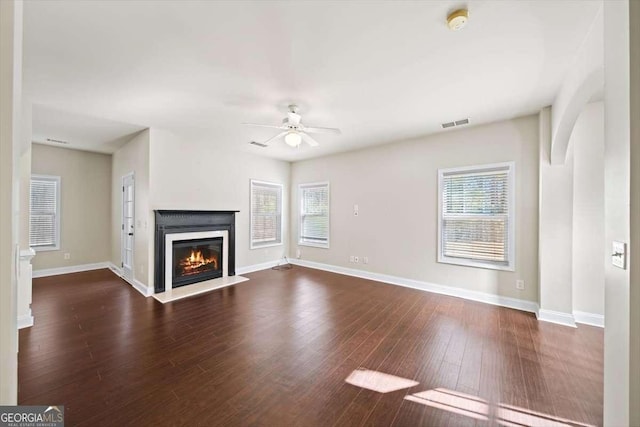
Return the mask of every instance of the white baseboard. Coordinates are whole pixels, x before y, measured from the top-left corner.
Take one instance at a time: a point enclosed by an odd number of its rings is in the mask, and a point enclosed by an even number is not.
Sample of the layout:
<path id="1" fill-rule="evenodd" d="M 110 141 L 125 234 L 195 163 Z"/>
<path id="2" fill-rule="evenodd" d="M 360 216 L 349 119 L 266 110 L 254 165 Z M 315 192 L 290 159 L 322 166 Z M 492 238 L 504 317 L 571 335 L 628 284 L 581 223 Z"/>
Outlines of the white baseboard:
<path id="1" fill-rule="evenodd" d="M 277 259 L 279 260 L 265 262 L 263 263 L 246 266 L 242 267 L 237 267 L 235 270 L 235 274 L 240 275 L 271 268 L 278 265 L 283 259 Z"/>
<path id="2" fill-rule="evenodd" d="M 100 269 L 109 268 L 112 263 L 108 262 L 101 262 L 97 263 L 88 264 L 72 266 L 47 269 L 35 270 L 34 269 L 32 277 L 37 278 L 59 275 L 80 272 L 95 270 Z"/>
<path id="3" fill-rule="evenodd" d="M 561 312 L 550 310 L 543 309 L 539 309 L 537 313 L 536 313 L 538 320 L 549 322 L 571 327 L 576 328 L 575 320 L 573 315 L 568 313 Z"/>
<path id="4" fill-rule="evenodd" d="M 34 317 L 32 316 L 32 312 L 30 308 L 28 314 L 18 316 L 17 321 L 17 325 L 18 329 L 21 329 L 33 326 L 34 324 Z"/>
<path id="5" fill-rule="evenodd" d="M 122 278 L 123 274 L 122 268 L 116 266 L 114 263 L 110 262 L 108 264 L 108 268 L 118 276 Z"/>
<path id="6" fill-rule="evenodd" d="M 405 287 L 476 301 L 520 310 L 535 313 L 538 311 L 538 304 L 534 302 L 464 289 L 393 276 L 336 266 L 298 259 L 289 259 L 291 264 L 342 274 Z"/>
<path id="7" fill-rule="evenodd" d="M 153 290 L 151 289 L 146 285 L 136 279 L 133 279 L 133 283 L 127 282 L 131 284 L 133 287 L 135 289 L 143 295 L 143 296 L 148 297 L 152 296 L 153 292 Z"/>
<path id="8" fill-rule="evenodd" d="M 118 267 L 114 263 L 109 263 L 108 268 L 115 274 L 128 283 L 136 290 L 144 296 L 148 297 L 153 295 L 153 290 L 143 283 L 138 280 L 134 278 L 132 281 L 127 279 L 123 274 L 122 268 Z"/>
<path id="9" fill-rule="evenodd" d="M 604 328 L 604 315 L 597 314 L 579 311 L 574 311 L 573 314 L 576 323 L 584 324 L 593 326 L 598 327 Z"/>

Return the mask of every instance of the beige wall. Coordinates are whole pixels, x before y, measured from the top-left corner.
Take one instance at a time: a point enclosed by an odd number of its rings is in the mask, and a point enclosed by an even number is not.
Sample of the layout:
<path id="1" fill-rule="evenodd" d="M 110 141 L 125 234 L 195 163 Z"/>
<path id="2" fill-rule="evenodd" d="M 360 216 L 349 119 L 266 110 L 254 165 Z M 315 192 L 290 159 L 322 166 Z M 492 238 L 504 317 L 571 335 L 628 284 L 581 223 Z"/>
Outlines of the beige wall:
<path id="1" fill-rule="evenodd" d="M 363 270 L 537 302 L 538 180 L 538 124 L 537 115 L 438 134 L 417 139 L 316 159 L 294 163 L 291 172 L 291 256 L 300 248 L 303 259 L 333 265 Z M 516 161 L 516 272 L 509 272 L 437 263 L 437 169 L 507 161 Z M 329 181 L 331 186 L 330 203 L 331 221 L 330 250 L 297 245 L 298 220 L 297 187 L 300 183 Z M 349 263 L 349 255 L 366 256 L 370 260 L 367 265 Z M 515 287 L 516 279 L 525 279 L 526 290 L 518 291 Z M 353 216 L 353 204 L 359 204 L 359 216 Z"/>
<path id="2" fill-rule="evenodd" d="M 16 158 L 19 147 L 20 89 L 22 46 L 22 2 L 0 1 L 0 184 L 0 405 L 15 405 L 17 401 L 17 332 L 15 251 L 18 241 L 17 234 L 18 222 L 15 216 L 17 193 L 14 183 L 18 183 Z"/>
<path id="3" fill-rule="evenodd" d="M 573 148 L 573 264 L 572 274 L 573 290 L 573 311 L 604 315 L 604 265 L 608 260 L 608 256 L 603 249 L 604 232 L 604 106 L 602 102 L 587 104 L 577 120 L 570 139 L 570 144 Z"/>
<path id="4" fill-rule="evenodd" d="M 187 139 L 163 130 L 151 129 L 151 154 L 150 159 L 151 209 L 224 210 L 240 210 L 236 217 L 236 268 L 244 267 L 280 259 L 287 251 L 288 236 L 287 229 L 289 207 L 288 203 L 290 164 L 284 161 L 270 159 L 236 151 L 220 150 L 211 140 L 201 140 Z M 283 219 L 284 227 L 283 245 L 250 250 L 249 232 L 250 216 L 250 179 L 256 179 L 283 184 Z"/>
<path id="5" fill-rule="evenodd" d="M 113 154 L 112 173 L 111 177 L 112 189 L 110 206 L 112 219 L 110 240 L 111 244 L 111 250 L 110 257 L 113 264 L 119 267 L 121 263 L 122 184 L 122 177 L 133 172 L 134 176 L 135 205 L 134 262 L 134 279 L 147 286 L 149 275 L 149 251 L 152 244 L 153 223 L 149 206 L 149 139 L 150 133 L 148 129 L 137 134 L 126 144 Z"/>
<path id="6" fill-rule="evenodd" d="M 61 228 L 60 249 L 52 251 L 38 251 L 33 261 L 33 269 L 38 270 L 103 262 L 110 260 L 110 233 L 111 155 L 102 154 L 36 144 L 32 145 L 32 174 L 61 176 Z M 64 253 L 70 253 L 70 259 L 64 260 Z"/>

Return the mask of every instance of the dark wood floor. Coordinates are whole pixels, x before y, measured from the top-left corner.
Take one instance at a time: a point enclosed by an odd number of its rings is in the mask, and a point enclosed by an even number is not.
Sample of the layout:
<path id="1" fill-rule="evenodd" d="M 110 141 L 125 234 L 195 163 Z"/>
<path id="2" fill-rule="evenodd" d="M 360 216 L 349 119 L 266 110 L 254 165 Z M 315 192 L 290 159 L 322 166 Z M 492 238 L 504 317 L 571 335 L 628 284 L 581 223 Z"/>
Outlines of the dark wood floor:
<path id="1" fill-rule="evenodd" d="M 377 425 L 428 426 L 453 425 L 601 425 L 602 419 L 603 361 L 603 330 L 586 326 L 574 329 L 537 321 L 532 314 L 295 266 L 289 271 L 268 270 L 247 275 L 252 279 L 242 284 L 166 305 L 142 296 L 107 270 L 35 279 L 33 290 L 34 327 L 20 331 L 19 376 L 19 403 L 24 404 L 65 404 L 67 425 L 186 425 L 190 426 L 235 425 Z M 359 367 L 418 381 L 420 385 L 384 394 L 345 383 L 345 379 Z M 429 391 L 427 396 L 414 394 Z"/>

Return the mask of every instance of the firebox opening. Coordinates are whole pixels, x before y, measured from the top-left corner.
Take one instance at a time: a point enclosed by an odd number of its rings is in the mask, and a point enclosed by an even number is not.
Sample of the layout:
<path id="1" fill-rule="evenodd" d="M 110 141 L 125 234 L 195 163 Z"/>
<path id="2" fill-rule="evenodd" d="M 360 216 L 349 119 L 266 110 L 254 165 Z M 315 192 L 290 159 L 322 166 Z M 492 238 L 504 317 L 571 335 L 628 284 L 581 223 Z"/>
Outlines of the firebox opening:
<path id="1" fill-rule="evenodd" d="M 173 274 L 172 287 L 176 287 L 221 277 L 223 273 L 222 268 L 222 237 L 209 238 L 190 240 L 174 241 L 172 258 L 173 262 Z"/>

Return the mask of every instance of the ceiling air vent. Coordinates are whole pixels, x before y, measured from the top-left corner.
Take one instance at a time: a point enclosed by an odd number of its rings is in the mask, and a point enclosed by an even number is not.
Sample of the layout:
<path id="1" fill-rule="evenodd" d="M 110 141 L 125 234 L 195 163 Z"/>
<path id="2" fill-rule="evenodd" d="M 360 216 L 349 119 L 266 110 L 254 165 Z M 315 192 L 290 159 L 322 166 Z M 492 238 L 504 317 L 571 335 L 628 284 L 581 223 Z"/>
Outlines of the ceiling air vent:
<path id="1" fill-rule="evenodd" d="M 453 127 L 458 126 L 469 124 L 469 118 L 464 118 L 466 119 L 462 119 L 454 121 L 441 124 L 442 128 L 444 129 Z"/>
<path id="2" fill-rule="evenodd" d="M 254 141 L 250 141 L 249 144 L 255 145 L 263 148 L 265 148 L 268 146 L 265 144 Z"/>
<path id="3" fill-rule="evenodd" d="M 50 138 L 46 138 L 46 141 L 49 142 L 61 144 L 68 144 L 68 141 L 59 140 Z"/>

